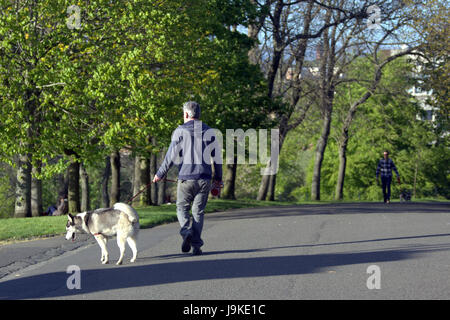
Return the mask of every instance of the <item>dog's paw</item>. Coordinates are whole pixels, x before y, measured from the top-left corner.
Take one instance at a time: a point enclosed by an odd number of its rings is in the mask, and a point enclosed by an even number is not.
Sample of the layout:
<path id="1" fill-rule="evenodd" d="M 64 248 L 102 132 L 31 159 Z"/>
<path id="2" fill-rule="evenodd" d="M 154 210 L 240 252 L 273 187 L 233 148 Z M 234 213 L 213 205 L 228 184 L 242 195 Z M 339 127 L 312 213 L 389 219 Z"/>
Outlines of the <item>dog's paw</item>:
<path id="1" fill-rule="evenodd" d="M 115 264 L 117 265 L 121 265 L 122 263 L 122 261 L 119 261 Z"/>

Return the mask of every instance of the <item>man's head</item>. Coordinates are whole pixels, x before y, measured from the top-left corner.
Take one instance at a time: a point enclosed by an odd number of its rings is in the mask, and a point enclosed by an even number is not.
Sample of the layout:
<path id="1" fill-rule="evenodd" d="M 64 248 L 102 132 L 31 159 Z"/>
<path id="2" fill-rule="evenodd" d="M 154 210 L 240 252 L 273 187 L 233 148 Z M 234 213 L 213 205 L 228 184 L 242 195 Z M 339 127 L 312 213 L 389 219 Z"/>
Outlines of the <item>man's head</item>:
<path id="1" fill-rule="evenodd" d="M 385 150 L 383 153 L 384 159 L 387 159 L 389 156 L 389 151 Z"/>
<path id="2" fill-rule="evenodd" d="M 200 106 L 197 102 L 193 101 L 189 101 L 183 104 L 183 117 L 185 122 L 189 121 L 193 119 L 199 119 L 200 117 Z"/>

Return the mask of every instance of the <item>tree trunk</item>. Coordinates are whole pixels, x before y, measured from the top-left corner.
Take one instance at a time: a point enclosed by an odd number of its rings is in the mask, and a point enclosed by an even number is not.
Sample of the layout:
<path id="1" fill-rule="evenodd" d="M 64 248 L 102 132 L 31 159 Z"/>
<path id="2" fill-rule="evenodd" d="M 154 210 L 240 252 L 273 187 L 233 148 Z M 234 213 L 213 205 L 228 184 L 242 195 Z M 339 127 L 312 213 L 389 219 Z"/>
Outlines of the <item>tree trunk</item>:
<path id="1" fill-rule="evenodd" d="M 331 119 L 331 112 L 329 108 L 326 112 L 324 119 L 321 135 L 317 143 L 315 154 L 315 159 L 311 189 L 311 199 L 316 201 L 320 200 L 320 189 L 321 169 L 325 151 L 327 144 L 330 131 Z"/>
<path id="2" fill-rule="evenodd" d="M 419 159 L 417 159 L 415 166 L 414 176 L 413 187 L 413 199 L 417 198 L 416 197 L 416 186 L 418 171 L 418 167 Z"/>
<path id="3" fill-rule="evenodd" d="M 79 182 L 80 174 L 79 176 L 80 168 L 80 163 L 76 159 L 72 159 L 68 169 L 69 184 L 68 185 L 68 212 L 73 214 L 80 212 L 80 180 Z"/>
<path id="4" fill-rule="evenodd" d="M 18 161 L 17 180 L 15 198 L 15 207 L 14 216 L 15 218 L 22 217 L 31 217 L 31 174 L 30 155 L 20 155 Z"/>
<path id="5" fill-rule="evenodd" d="M 15 208 L 14 217 L 31 217 L 32 213 L 32 167 L 31 165 L 32 153 L 19 155 L 18 164 L 16 189 L 15 200 Z M 35 87 L 34 83 L 28 79 L 28 71 L 25 74 L 25 81 L 29 83 L 30 87 L 24 90 L 24 94 L 25 108 L 28 114 L 27 124 L 29 125 L 27 131 L 27 143 L 22 141 L 18 141 L 20 145 L 25 147 L 25 150 L 30 150 L 32 146 L 29 141 L 31 141 L 33 136 L 33 132 L 37 133 L 35 126 L 39 119 L 35 113 L 39 92 L 34 91 Z"/>
<path id="6" fill-rule="evenodd" d="M 110 201 L 109 206 L 112 207 L 115 203 L 120 202 L 120 154 L 117 150 L 116 152 L 114 152 L 110 155 L 111 169 L 111 180 Z"/>
<path id="7" fill-rule="evenodd" d="M 157 155 L 153 153 L 152 153 L 150 157 L 150 168 L 148 183 L 150 182 L 155 175 L 157 170 Z M 149 189 L 151 201 L 151 203 L 149 204 L 158 205 L 158 184 L 160 183 L 154 183 L 150 185 Z"/>
<path id="8" fill-rule="evenodd" d="M 275 167 L 275 174 L 263 175 L 262 178 L 258 195 L 257 200 L 262 200 L 275 201 L 276 174 L 279 162 L 279 157 L 285 137 L 286 137 L 289 130 L 288 128 L 287 121 L 288 117 L 283 117 L 284 119 L 280 121 L 280 128 L 281 128 L 278 132 L 278 141 L 274 140 L 272 136 L 273 132 L 271 132 L 271 158 L 269 160 L 266 167 L 266 170 L 273 170 Z M 273 148 L 276 148 L 277 146 L 278 150 L 274 149 L 279 153 L 275 158 L 274 155 Z M 272 163 L 272 159 L 276 161 L 275 163 Z M 272 145 L 274 142 L 277 145 Z M 258 142 L 262 144 L 262 141 Z"/>
<path id="9" fill-rule="evenodd" d="M 232 163 L 227 163 L 226 166 L 226 171 L 224 179 L 224 187 L 221 193 L 221 198 L 226 199 L 236 200 L 235 193 L 235 186 L 237 167 L 237 154 L 238 153 L 234 152 L 233 161 Z"/>
<path id="10" fill-rule="evenodd" d="M 344 180 L 345 180 L 346 164 L 347 160 L 346 155 L 347 147 L 347 143 L 344 144 L 346 145 L 342 144 L 339 148 L 339 161 L 338 178 L 336 186 L 335 196 L 335 200 L 343 200 Z"/>
<path id="11" fill-rule="evenodd" d="M 255 19 L 250 21 L 247 30 L 247 36 L 251 39 L 255 41 L 254 46 L 249 50 L 248 55 L 250 63 L 256 65 L 260 64 L 260 59 L 261 51 L 258 44 L 258 35 L 260 31 L 264 24 L 265 19 L 269 12 L 260 12 L 260 15 Z M 256 5 L 256 0 L 249 0 L 254 5 Z"/>
<path id="12" fill-rule="evenodd" d="M 161 205 L 165 203 L 166 201 L 166 191 L 167 183 L 165 179 L 164 179 L 157 184 L 159 184 L 158 189 L 158 204 Z M 165 150 L 162 150 L 160 153 L 160 163 L 162 163 L 164 159 L 165 155 Z M 150 177 L 151 180 L 154 177 Z"/>
<path id="13" fill-rule="evenodd" d="M 339 163 L 338 176 L 335 193 L 335 200 L 343 200 L 344 181 L 345 179 L 346 167 L 347 159 L 346 154 L 349 138 L 348 131 L 353 118 L 355 111 L 351 112 L 357 108 L 351 108 L 348 117 L 344 123 L 342 132 L 341 137 L 341 141 L 339 147 Z"/>
<path id="14" fill-rule="evenodd" d="M 89 177 L 84 165 L 82 163 L 80 166 L 81 190 L 81 208 L 80 208 L 82 212 L 85 212 L 90 210 L 90 197 L 89 192 L 90 194 L 89 181 Z"/>
<path id="15" fill-rule="evenodd" d="M 275 201 L 275 196 L 276 178 L 276 174 L 270 176 L 269 181 L 268 191 L 267 198 L 268 201 Z"/>
<path id="16" fill-rule="evenodd" d="M 279 156 L 281 153 L 282 146 L 287 135 L 289 131 L 287 123 L 287 120 L 283 120 L 281 124 L 281 128 L 282 128 L 279 132 L 278 153 L 278 158 L 276 158 L 277 162 L 275 165 L 276 168 L 278 168 L 279 162 Z M 266 199 L 269 201 L 275 201 L 275 197 L 276 179 L 277 174 L 276 173 L 272 175 L 271 175 L 269 179 L 268 188 L 268 193 Z"/>
<path id="17" fill-rule="evenodd" d="M 273 36 L 274 34 L 273 43 L 273 54 L 268 69 L 267 78 L 268 92 L 268 96 L 271 100 L 273 97 L 273 93 L 275 84 L 275 80 L 277 75 L 280 64 L 282 60 L 285 46 L 284 39 L 279 36 L 281 32 L 281 20 L 283 9 L 285 5 L 283 1 L 278 0 L 275 5 L 272 22 L 273 26 Z"/>
<path id="18" fill-rule="evenodd" d="M 231 164 L 227 164 L 226 167 L 227 168 L 226 173 L 224 184 L 224 188 L 222 193 L 221 198 L 226 199 L 236 200 L 235 193 L 235 186 L 237 167 L 237 156 L 235 153 L 235 162 Z"/>
<path id="19" fill-rule="evenodd" d="M 111 174 L 111 161 L 109 156 L 107 156 L 105 162 L 105 169 L 103 174 L 101 186 L 102 200 L 102 207 L 108 207 L 110 203 L 109 193 L 108 190 L 109 178 Z"/>
<path id="20" fill-rule="evenodd" d="M 133 191 L 133 196 L 138 194 L 142 189 L 150 183 L 150 160 L 144 157 L 137 156 L 135 159 L 134 182 Z M 147 188 L 133 200 L 134 205 L 142 206 L 151 205 L 151 196 L 149 188 Z"/>
<path id="21" fill-rule="evenodd" d="M 132 195 L 133 197 L 139 193 L 141 185 L 140 183 L 141 179 L 140 161 L 141 157 L 137 156 L 135 158 L 134 164 L 133 183 L 133 193 Z M 139 204 L 140 197 L 136 196 L 132 201 L 132 205 L 134 206 L 138 206 Z"/>
<path id="22" fill-rule="evenodd" d="M 36 167 L 33 167 L 32 169 L 31 192 L 31 213 L 33 217 L 37 216 L 41 216 L 43 214 L 42 197 L 42 180 L 37 178 L 33 177 L 33 175 L 37 175 L 41 173 L 41 169 L 42 165 L 40 161 L 39 161 Z"/>
<path id="23" fill-rule="evenodd" d="M 67 171 L 65 172 L 57 175 L 58 183 L 58 196 L 64 196 L 64 198 L 67 198 L 68 190 L 68 176 Z"/>
<path id="24" fill-rule="evenodd" d="M 262 177 L 259 190 L 258 192 L 257 199 L 259 201 L 264 201 L 266 198 L 267 193 L 269 185 L 270 177 L 270 175 L 262 175 Z M 271 164 L 270 158 L 266 167 L 270 167 L 270 162 Z"/>
<path id="25" fill-rule="evenodd" d="M 167 184 L 166 180 L 160 180 L 162 181 L 158 182 L 159 186 L 158 187 L 158 205 L 161 205 L 165 203 L 166 201 L 166 184 Z"/>

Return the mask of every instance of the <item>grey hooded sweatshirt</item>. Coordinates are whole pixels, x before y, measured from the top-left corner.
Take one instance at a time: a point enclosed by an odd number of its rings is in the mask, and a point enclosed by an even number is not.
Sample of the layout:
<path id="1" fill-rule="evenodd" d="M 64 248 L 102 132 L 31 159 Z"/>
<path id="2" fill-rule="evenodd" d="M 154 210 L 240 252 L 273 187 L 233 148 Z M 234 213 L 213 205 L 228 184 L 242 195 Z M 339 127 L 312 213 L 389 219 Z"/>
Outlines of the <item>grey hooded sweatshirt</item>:
<path id="1" fill-rule="evenodd" d="M 172 140 L 163 162 L 156 174 L 158 177 L 163 178 L 173 164 L 177 165 L 179 170 L 178 180 L 185 180 L 212 179 L 211 158 L 214 159 L 214 165 L 215 173 L 214 180 L 218 181 L 222 181 L 222 151 L 221 146 L 215 135 L 214 130 L 200 120 L 191 120 L 179 126 L 172 134 Z"/>

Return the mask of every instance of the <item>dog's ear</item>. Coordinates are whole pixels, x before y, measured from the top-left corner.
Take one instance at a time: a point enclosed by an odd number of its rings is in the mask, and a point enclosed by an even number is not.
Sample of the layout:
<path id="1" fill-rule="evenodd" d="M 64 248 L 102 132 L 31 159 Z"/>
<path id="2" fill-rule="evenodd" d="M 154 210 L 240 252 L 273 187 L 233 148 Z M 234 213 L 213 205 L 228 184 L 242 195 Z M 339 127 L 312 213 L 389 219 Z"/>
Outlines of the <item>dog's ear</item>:
<path id="1" fill-rule="evenodd" d="M 72 216 L 69 212 L 68 217 L 68 221 L 69 219 L 72 223 L 74 220 L 74 216 Z"/>

